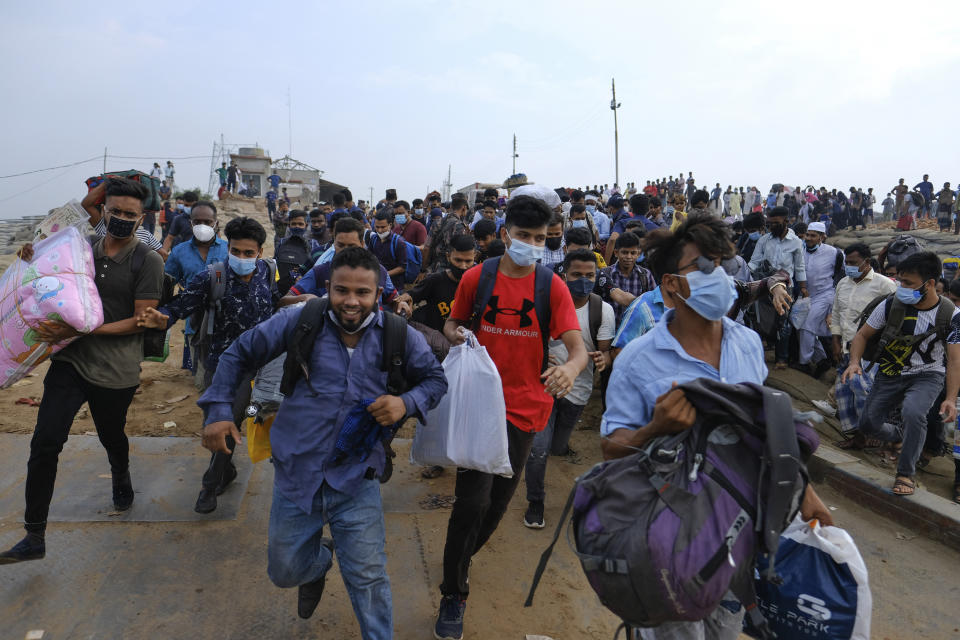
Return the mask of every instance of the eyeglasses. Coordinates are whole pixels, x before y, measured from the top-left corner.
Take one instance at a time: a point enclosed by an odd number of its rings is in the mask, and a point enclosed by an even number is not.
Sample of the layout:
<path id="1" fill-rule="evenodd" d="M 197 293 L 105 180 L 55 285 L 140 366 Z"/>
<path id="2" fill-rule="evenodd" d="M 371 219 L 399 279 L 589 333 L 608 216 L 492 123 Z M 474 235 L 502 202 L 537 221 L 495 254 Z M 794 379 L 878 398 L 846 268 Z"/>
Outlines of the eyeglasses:
<path id="1" fill-rule="evenodd" d="M 110 215 L 131 220 L 137 219 L 143 214 L 139 212 L 128 211 L 115 208 L 111 208 L 103 210 Z"/>
<path id="2" fill-rule="evenodd" d="M 683 266 L 678 267 L 677 273 L 681 272 L 695 265 L 697 269 L 705 274 L 709 275 L 719 266 L 715 264 L 714 260 L 701 255 L 697 257 L 694 261 Z"/>

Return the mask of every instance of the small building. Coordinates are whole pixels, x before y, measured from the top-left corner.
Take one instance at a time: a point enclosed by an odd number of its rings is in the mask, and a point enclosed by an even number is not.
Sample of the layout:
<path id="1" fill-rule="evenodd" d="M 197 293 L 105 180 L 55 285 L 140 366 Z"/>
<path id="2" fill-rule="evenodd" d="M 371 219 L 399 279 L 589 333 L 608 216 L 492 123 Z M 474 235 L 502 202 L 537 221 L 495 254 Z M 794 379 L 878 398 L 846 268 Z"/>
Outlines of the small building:
<path id="1" fill-rule="evenodd" d="M 241 172 L 241 182 L 262 196 L 265 192 L 268 184 L 267 177 L 272 174 L 272 160 L 260 147 L 240 147 L 237 153 L 230 153 L 230 163 L 236 163 Z"/>
<path id="2" fill-rule="evenodd" d="M 294 201 L 300 201 L 301 207 L 308 207 L 313 202 L 318 200 L 317 195 L 320 186 L 322 171 L 292 158 L 288 154 L 272 164 L 272 173 L 276 173 L 281 179 L 281 187 L 286 187 L 288 196 Z"/>

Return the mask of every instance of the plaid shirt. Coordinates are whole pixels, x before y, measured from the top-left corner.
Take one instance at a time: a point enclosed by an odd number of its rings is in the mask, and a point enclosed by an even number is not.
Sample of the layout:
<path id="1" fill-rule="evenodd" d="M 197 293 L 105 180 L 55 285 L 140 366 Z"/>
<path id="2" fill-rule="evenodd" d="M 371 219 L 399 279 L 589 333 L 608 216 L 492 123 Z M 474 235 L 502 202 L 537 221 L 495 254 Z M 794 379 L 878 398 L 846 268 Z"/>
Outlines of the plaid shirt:
<path id="1" fill-rule="evenodd" d="M 651 273 L 648 269 L 635 265 L 630 274 L 626 276 L 621 273 L 619 267 L 615 264 L 601 270 L 599 281 L 601 287 L 607 291 L 611 288 L 619 288 L 637 297 L 646 292 L 655 289 L 657 285 Z M 625 308 L 609 299 L 614 309 L 617 323 L 618 323 Z"/>
<path id="2" fill-rule="evenodd" d="M 540 263 L 552 269 L 555 265 L 563 262 L 565 257 L 564 247 L 565 243 L 561 242 L 561 247 L 556 250 L 552 250 L 545 248 Z"/>
<path id="3" fill-rule="evenodd" d="M 840 422 L 841 430 L 845 433 L 850 433 L 858 429 L 860 417 L 864 410 L 866 402 L 872 388 L 877 367 L 873 366 L 864 370 L 862 374 L 853 378 L 845 384 L 840 382 L 840 377 L 849 363 L 849 354 L 844 354 L 838 367 L 838 375 L 835 385 L 835 398 L 837 406 L 837 416 Z"/>

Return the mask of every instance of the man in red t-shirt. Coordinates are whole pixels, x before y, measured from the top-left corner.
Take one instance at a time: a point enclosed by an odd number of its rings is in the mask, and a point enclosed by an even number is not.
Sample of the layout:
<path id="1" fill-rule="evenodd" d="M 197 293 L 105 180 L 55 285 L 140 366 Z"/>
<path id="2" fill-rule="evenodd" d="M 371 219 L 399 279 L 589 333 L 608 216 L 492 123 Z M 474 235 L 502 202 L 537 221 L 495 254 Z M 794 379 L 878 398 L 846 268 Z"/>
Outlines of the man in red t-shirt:
<path id="1" fill-rule="evenodd" d="M 402 236 L 405 241 L 415 246 L 422 251 L 427 238 L 427 231 L 423 224 L 412 218 L 409 204 L 405 201 L 396 201 L 393 207 L 394 219 L 396 224 L 393 229 L 393 233 Z"/>
<path id="2" fill-rule="evenodd" d="M 468 587 L 468 569 L 471 558 L 485 543 L 496 529 L 518 485 L 536 433 L 543 430 L 549 418 L 555 398 L 562 398 L 572 389 L 574 381 L 587 364 L 587 355 L 571 295 L 563 280 L 552 274 L 550 282 L 550 337 L 562 340 L 570 355 L 565 365 L 544 367 L 544 342 L 535 308 L 536 270 L 545 268 L 536 263 L 542 255 L 552 211 L 543 201 L 529 196 L 517 196 L 509 201 L 500 235 L 507 248 L 499 263 L 496 280 L 488 303 L 482 311 L 476 338 L 486 349 L 500 373 L 505 397 L 509 454 L 514 476 L 507 478 L 472 470 L 458 469 L 455 489 L 456 499 L 449 521 L 443 560 L 442 602 L 435 630 L 435 638 L 461 638 Z M 465 340 L 459 329 L 471 323 L 474 302 L 482 270 L 482 265 L 471 268 L 462 276 L 444 332 L 452 344 L 460 344 Z"/>

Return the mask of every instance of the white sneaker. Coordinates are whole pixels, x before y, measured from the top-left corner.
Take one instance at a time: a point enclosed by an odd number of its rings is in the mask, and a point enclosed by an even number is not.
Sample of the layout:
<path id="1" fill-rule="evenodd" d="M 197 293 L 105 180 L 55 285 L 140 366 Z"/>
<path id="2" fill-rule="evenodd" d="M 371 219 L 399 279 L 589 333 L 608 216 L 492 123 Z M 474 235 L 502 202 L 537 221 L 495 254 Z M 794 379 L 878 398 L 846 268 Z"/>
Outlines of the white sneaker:
<path id="1" fill-rule="evenodd" d="M 828 402 L 824 400 L 813 400 L 812 403 L 817 409 L 826 415 L 831 416 L 836 416 L 836 409 Z"/>

